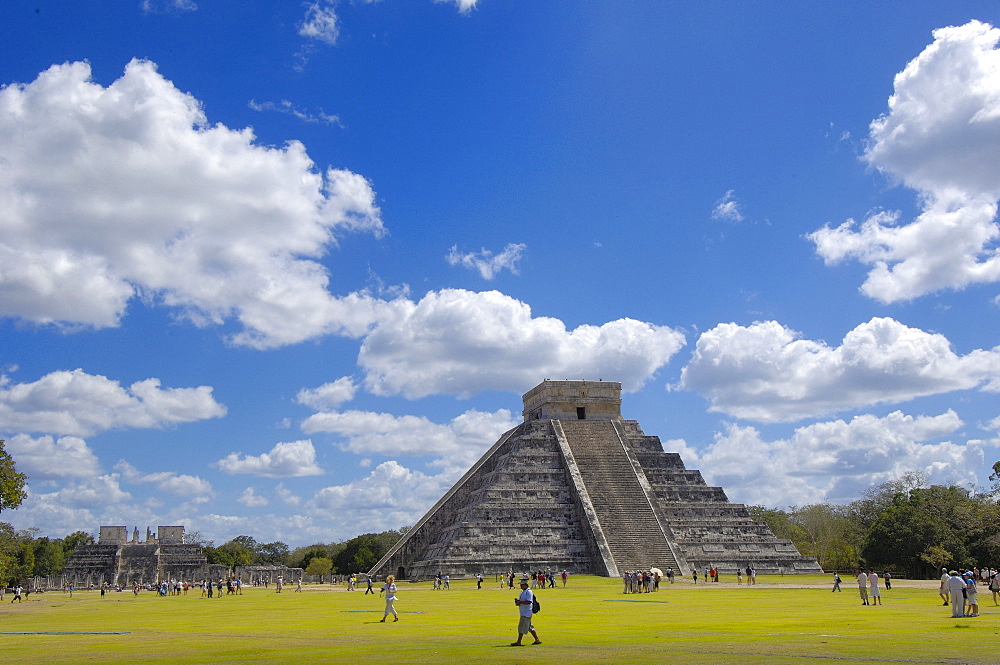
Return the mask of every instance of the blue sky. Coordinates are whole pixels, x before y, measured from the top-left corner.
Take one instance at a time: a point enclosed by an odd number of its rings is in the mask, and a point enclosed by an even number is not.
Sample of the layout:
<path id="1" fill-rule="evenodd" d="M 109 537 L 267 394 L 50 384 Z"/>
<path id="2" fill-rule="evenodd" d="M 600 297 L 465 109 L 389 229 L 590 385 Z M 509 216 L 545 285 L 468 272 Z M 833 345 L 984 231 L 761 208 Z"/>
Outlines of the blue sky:
<path id="1" fill-rule="evenodd" d="M 994 3 L 565 2 L 404 0 L 253 3 L 136 0 L 92 3 L 7 2 L 0 35 L 0 436 L 29 481 L 29 498 L 3 520 L 53 536 L 110 525 L 184 525 L 219 543 L 241 534 L 297 546 L 412 524 L 520 415 L 520 395 L 545 378 L 621 380 L 624 412 L 737 501 L 779 507 L 854 500 L 867 487 L 919 470 L 931 481 L 983 488 L 1000 453 L 1000 50 L 1000 15 Z"/>

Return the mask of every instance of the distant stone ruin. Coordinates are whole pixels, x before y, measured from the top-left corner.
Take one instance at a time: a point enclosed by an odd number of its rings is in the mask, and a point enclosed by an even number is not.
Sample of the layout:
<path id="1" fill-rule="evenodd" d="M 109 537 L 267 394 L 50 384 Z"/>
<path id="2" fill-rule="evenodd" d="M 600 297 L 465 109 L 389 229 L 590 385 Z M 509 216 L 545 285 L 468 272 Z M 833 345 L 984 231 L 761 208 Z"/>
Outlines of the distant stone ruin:
<path id="1" fill-rule="evenodd" d="M 626 570 L 658 568 L 685 575 L 713 566 L 730 575 L 749 566 L 761 573 L 822 573 L 815 559 L 801 555 L 790 541 L 776 538 L 767 525 L 752 521 L 744 505 L 730 503 L 722 488 L 708 486 L 698 470 L 687 470 L 678 454 L 665 452 L 658 437 L 645 435 L 637 422 L 622 419 L 620 382 L 545 381 L 523 395 L 523 423 L 501 436 L 491 449 L 439 500 L 369 572 L 419 580 L 443 571 L 455 576 L 548 568 L 616 577 Z"/>
<path id="2" fill-rule="evenodd" d="M 98 544 L 79 546 L 67 562 L 62 575 L 63 584 L 71 583 L 79 586 L 108 584 L 115 585 L 149 584 L 167 580 L 182 580 L 219 579 L 230 574 L 227 566 L 209 565 L 200 545 L 184 543 L 185 526 L 159 526 L 156 535 L 147 527 L 144 541 L 140 541 L 137 526 L 129 540 L 127 526 L 100 526 Z"/>

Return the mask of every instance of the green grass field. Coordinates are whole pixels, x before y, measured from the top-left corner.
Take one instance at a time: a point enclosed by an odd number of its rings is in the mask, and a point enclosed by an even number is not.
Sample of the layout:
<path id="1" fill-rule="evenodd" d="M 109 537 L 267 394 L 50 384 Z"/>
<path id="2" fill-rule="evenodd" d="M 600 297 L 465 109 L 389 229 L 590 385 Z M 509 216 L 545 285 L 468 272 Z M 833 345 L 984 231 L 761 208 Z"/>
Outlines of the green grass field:
<path id="1" fill-rule="evenodd" d="M 507 645 L 516 637 L 515 590 L 501 589 L 491 579 L 477 592 L 474 581 L 456 580 L 449 591 L 433 591 L 430 584 L 399 584 L 399 623 L 379 623 L 384 603 L 379 597 L 328 586 L 308 586 L 300 593 L 249 588 L 241 595 L 206 600 L 193 590 L 186 596 L 160 598 L 151 593 L 112 592 L 102 601 L 99 592 L 77 591 L 71 599 L 59 591 L 32 595 L 22 604 L 11 604 L 9 594 L 0 608 L 0 661 L 5 665 L 25 663 L 305 663 L 343 662 L 406 663 L 747 663 L 773 664 L 832 661 L 838 663 L 1000 663 L 1000 607 L 994 607 L 990 592 L 980 592 L 981 617 L 954 619 L 938 598 L 936 582 L 895 581 L 891 591 L 882 590 L 884 606 L 862 607 L 853 581 L 846 575 L 842 593 L 833 594 L 827 576 L 760 577 L 755 588 L 730 582 L 693 586 L 689 581 L 665 586 L 656 594 L 622 595 L 618 580 L 573 575 L 568 587 L 537 592 L 543 609 L 534 619 L 543 645 L 514 648 Z"/>

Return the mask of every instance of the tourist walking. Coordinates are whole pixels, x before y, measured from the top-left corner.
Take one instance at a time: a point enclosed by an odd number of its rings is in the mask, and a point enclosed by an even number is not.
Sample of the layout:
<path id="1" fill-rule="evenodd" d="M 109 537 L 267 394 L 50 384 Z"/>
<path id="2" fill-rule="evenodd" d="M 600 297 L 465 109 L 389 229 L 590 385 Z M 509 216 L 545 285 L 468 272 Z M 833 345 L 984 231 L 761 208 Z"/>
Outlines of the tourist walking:
<path id="1" fill-rule="evenodd" d="M 367 575 L 367 588 L 365 594 L 366 596 L 370 593 L 374 596 L 373 585 L 373 581 L 371 575 Z"/>
<path id="2" fill-rule="evenodd" d="M 520 585 L 521 591 L 519 596 L 515 599 L 515 603 L 518 607 L 519 611 L 518 636 L 517 640 L 510 645 L 513 646 L 523 646 L 522 640 L 524 635 L 529 633 L 533 636 L 534 640 L 532 644 L 536 645 L 541 643 L 532 621 L 534 604 L 534 594 L 529 588 L 529 579 L 526 577 L 521 580 Z"/>
<path id="3" fill-rule="evenodd" d="M 891 575 L 888 570 L 883 573 L 883 577 L 886 589 L 891 591 Z"/>
<path id="4" fill-rule="evenodd" d="M 997 606 L 998 594 L 1000 594 L 1000 574 L 994 572 L 990 578 L 989 585 L 988 587 L 992 594 L 992 597 L 994 601 L 994 605 Z"/>
<path id="5" fill-rule="evenodd" d="M 842 591 L 841 586 L 840 588 L 841 583 L 841 579 L 836 571 L 834 574 L 834 585 L 832 591 L 835 592 Z"/>
<path id="6" fill-rule="evenodd" d="M 390 613 L 394 616 L 394 622 L 399 620 L 397 612 L 394 607 L 394 603 L 396 599 L 397 588 L 394 582 L 394 575 L 387 576 L 380 595 L 385 594 L 385 609 L 383 618 L 380 622 L 385 622 L 387 617 Z"/>

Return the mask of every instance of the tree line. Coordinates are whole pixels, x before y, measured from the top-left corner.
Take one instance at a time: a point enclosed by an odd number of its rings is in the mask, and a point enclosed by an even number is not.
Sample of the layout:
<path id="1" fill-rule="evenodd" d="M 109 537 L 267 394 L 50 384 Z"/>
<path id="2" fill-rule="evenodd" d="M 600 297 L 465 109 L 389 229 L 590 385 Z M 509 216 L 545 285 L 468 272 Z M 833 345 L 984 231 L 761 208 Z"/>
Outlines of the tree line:
<path id="1" fill-rule="evenodd" d="M 941 568 L 1000 567 L 1000 506 L 996 500 L 998 487 L 986 492 L 971 491 L 958 486 L 929 485 L 925 475 L 911 471 L 898 479 L 868 489 L 861 498 L 845 505 L 821 503 L 781 510 L 757 506 L 747 506 L 752 518 L 768 524 L 777 537 L 792 540 L 801 554 L 814 556 L 825 571 L 843 571 L 861 567 L 892 571 L 897 575 L 912 578 L 937 578 Z M 1000 461 L 990 479 L 1000 482 Z"/>

